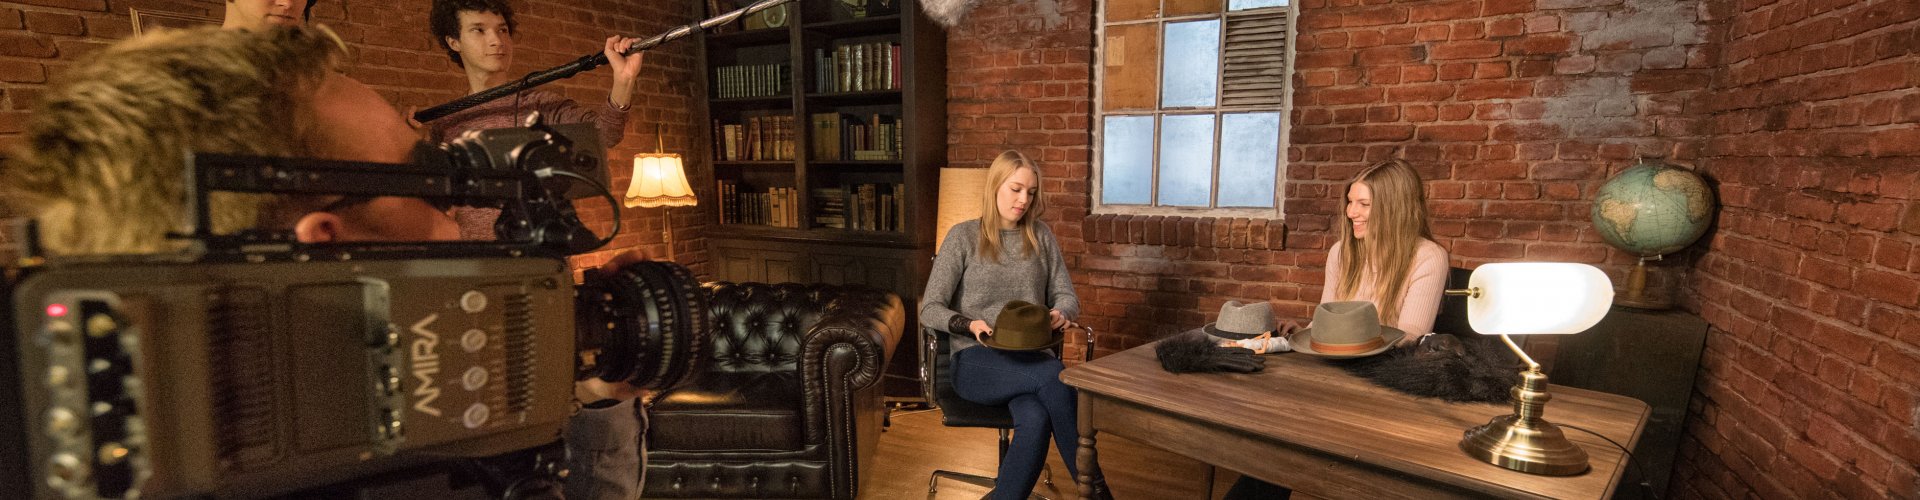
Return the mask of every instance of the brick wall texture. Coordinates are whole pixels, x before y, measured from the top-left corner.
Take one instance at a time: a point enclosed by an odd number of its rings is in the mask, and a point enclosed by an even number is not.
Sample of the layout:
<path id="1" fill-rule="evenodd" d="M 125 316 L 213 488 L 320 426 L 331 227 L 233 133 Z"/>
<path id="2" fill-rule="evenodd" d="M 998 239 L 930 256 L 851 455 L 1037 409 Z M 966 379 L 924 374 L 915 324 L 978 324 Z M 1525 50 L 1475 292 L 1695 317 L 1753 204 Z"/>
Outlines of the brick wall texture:
<path id="1" fill-rule="evenodd" d="M 37 92 L 59 79 L 61 70 L 80 56 L 133 34 L 130 9 L 220 19 L 226 2 L 215 0 L 29 0 L 0 3 L 0 150 L 17 144 Z M 403 111 L 436 105 L 466 94 L 468 84 L 464 74 L 433 41 L 428 28 L 429 0 L 322 0 L 313 8 L 312 23 L 330 26 L 349 44 L 352 56 L 345 73 L 375 88 Z M 520 31 L 515 40 L 515 72 L 528 72 L 553 67 L 600 50 L 606 35 L 650 36 L 692 21 L 702 10 L 699 2 L 540 1 L 512 1 Z M 661 127 L 666 150 L 687 155 L 689 179 L 703 199 L 712 200 L 712 177 L 693 145 L 706 145 L 704 127 L 694 126 L 698 98 L 696 44 L 681 40 L 648 52 L 623 142 L 608 151 L 613 190 L 624 193 L 634 152 L 654 152 L 656 124 Z M 618 252 L 636 248 L 654 256 L 664 255 L 660 209 L 622 208 L 623 232 L 607 249 L 573 258 L 575 267 L 596 266 Z M 706 258 L 699 225 L 709 205 L 675 211 L 677 260 L 701 272 Z M 586 104 L 605 102 L 612 76 L 604 68 L 545 86 Z M 599 200 L 577 203 L 582 218 L 603 234 L 611 227 L 612 209 Z"/>
<path id="2" fill-rule="evenodd" d="M 1090 325 L 1101 331 L 1100 352 L 1124 349 L 1207 321 L 1226 299 L 1272 300 L 1284 316 L 1303 318 L 1320 294 L 1325 253 L 1341 202 L 1340 185 L 1368 163 L 1395 157 L 1411 160 L 1427 179 L 1435 235 L 1458 266 L 1521 260 L 1586 261 L 1621 277 L 1632 258 L 1602 243 L 1587 221 L 1591 197 L 1603 181 L 1644 155 L 1695 167 L 1715 185 L 1722 207 L 1704 242 L 1659 266 L 1679 283 L 1677 300 L 1712 323 L 1672 495 L 1685 498 L 1920 498 L 1920 270 L 1920 71 L 1920 4 L 1910 0 L 1301 0 L 1284 224 L 1261 220 L 1090 215 L 1094 0 L 981 0 L 949 36 L 949 162 L 980 168 L 1004 148 L 1018 148 L 1044 161 L 1047 220 L 1061 239 Z M 15 142 L 34 95 L 77 55 L 131 34 L 128 7 L 218 16 L 221 1 L 30 0 L 0 4 L 0 144 Z M 321 1 L 314 18 L 339 30 L 358 54 L 348 71 L 404 107 L 433 105 L 461 94 L 465 81 L 425 35 L 426 2 Z M 518 65 L 526 70 L 550 67 L 591 51 L 610 32 L 653 34 L 695 16 L 696 3 L 522 1 Z M 629 175 L 619 159 L 651 148 L 653 124 L 662 123 L 668 151 L 688 152 L 705 139 L 689 108 L 696 102 L 694 48 L 683 42 L 650 52 L 627 140 L 610 155 L 617 190 Z M 699 226 L 709 215 L 706 207 L 676 212 L 680 261 L 699 268 L 705 261 Z M 628 233 L 614 246 L 661 254 L 657 211 L 627 210 Z M 607 78 L 602 72 L 563 82 L 558 88 L 584 103 L 603 99 Z M 693 153 L 689 172 L 705 200 L 712 178 Z M 608 210 L 583 206 L 588 219 L 605 226 Z M 605 260 L 603 253 L 581 257 L 580 266 Z"/>
<path id="3" fill-rule="evenodd" d="M 1920 101 L 1920 3 L 1780 0 L 1300 0 L 1294 102 L 1283 224 L 1259 220 L 1090 215 L 1091 123 L 1095 1 L 1089 0 L 982 0 L 949 35 L 950 163 L 983 168 L 1000 149 L 1017 148 L 1044 159 L 1047 216 L 1066 252 L 1088 324 L 1101 331 L 1099 352 L 1123 349 L 1208 322 L 1225 300 L 1271 300 L 1283 316 L 1303 318 L 1318 299 L 1344 181 L 1370 162 L 1396 157 L 1411 160 L 1426 178 L 1435 235 L 1458 267 L 1525 259 L 1599 264 L 1620 282 L 1634 258 L 1603 243 L 1589 224 L 1590 198 L 1609 177 L 1647 155 L 1694 168 L 1714 184 L 1723 202 L 1714 228 L 1700 244 L 1655 266 L 1676 285 L 1677 301 L 1712 324 L 1672 495 L 1685 498 L 1920 498 L 1914 463 L 1920 462 L 1920 296 Z"/>

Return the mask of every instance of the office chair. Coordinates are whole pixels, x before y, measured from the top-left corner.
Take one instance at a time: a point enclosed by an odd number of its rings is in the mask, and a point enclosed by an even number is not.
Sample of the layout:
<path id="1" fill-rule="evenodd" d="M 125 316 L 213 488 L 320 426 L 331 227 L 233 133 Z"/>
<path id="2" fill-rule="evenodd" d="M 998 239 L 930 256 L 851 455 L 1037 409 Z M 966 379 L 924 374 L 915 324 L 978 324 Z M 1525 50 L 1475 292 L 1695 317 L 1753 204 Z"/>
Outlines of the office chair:
<path id="1" fill-rule="evenodd" d="M 923 394 L 930 405 L 942 411 L 943 425 L 951 427 L 973 427 L 992 428 L 998 431 L 998 450 L 996 465 L 1003 460 L 1009 446 L 1014 423 L 1009 409 L 1005 405 L 992 406 L 975 403 L 960 397 L 954 389 L 951 377 L 951 352 L 947 339 L 948 333 L 924 326 L 921 330 L 922 336 L 921 377 Z M 989 488 L 994 486 L 997 478 L 946 470 L 936 470 L 931 473 L 929 481 L 929 493 L 937 492 L 937 481 L 943 477 Z M 1072 323 L 1066 328 L 1070 332 L 1077 329 L 1083 331 L 1086 343 L 1082 361 L 1091 361 L 1094 350 L 1094 332 L 1092 328 Z M 1050 465 L 1043 465 L 1041 479 L 1044 484 L 1051 486 Z M 1057 350 L 1064 358 L 1066 346 L 1064 342 Z M 1031 494 L 1035 499 L 1048 500 L 1044 495 Z"/>

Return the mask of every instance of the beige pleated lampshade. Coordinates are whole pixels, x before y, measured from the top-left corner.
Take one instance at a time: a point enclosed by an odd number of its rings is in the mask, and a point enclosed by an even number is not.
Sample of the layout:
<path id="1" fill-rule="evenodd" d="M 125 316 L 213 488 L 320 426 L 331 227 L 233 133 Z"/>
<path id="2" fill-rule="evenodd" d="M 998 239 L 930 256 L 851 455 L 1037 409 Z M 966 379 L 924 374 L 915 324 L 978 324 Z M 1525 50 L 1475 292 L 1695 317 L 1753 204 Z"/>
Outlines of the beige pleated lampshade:
<path id="1" fill-rule="evenodd" d="M 982 209 L 981 204 L 985 187 L 988 168 L 942 168 L 940 174 L 938 200 L 936 219 L 936 254 L 943 243 L 949 229 L 955 224 L 980 217 Z"/>
<path id="2" fill-rule="evenodd" d="M 628 207 L 669 207 L 697 205 L 697 200 L 690 187 L 681 158 L 677 154 L 643 153 L 634 156 L 634 169 L 629 188 L 626 193 L 624 204 Z"/>

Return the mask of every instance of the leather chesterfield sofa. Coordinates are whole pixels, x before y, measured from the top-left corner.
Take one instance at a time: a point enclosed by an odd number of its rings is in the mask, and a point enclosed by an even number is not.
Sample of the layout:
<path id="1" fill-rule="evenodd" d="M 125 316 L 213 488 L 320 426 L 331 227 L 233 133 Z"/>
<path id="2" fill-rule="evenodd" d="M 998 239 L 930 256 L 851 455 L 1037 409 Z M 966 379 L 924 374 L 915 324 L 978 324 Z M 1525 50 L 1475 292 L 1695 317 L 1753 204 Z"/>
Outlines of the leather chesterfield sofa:
<path id="1" fill-rule="evenodd" d="M 868 287 L 786 283 L 776 284 L 719 282 L 705 285 L 711 295 L 710 314 L 714 322 L 711 360 L 706 372 L 684 385 L 657 396 L 650 408 L 645 483 L 641 494 L 646 498 L 855 498 L 874 455 L 885 414 L 881 378 L 889 355 L 903 334 L 905 309 L 896 295 Z"/>

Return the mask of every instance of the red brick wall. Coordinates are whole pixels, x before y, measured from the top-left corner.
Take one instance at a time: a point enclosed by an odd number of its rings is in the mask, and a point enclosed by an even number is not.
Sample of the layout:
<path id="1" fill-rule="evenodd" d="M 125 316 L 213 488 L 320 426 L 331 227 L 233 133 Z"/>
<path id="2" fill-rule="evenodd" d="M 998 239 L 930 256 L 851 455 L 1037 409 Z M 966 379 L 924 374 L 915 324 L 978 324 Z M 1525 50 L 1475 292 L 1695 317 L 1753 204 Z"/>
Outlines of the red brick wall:
<path id="1" fill-rule="evenodd" d="M 1410 159 L 1429 181 L 1436 238 L 1451 250 L 1455 265 L 1523 259 L 1590 262 L 1618 273 L 1631 260 L 1601 242 L 1588 221 L 1589 198 L 1602 181 L 1643 154 L 1689 162 L 1697 158 L 1707 121 L 1694 109 L 1711 73 L 1698 2 L 1594 0 L 1468 0 L 1389 3 L 1317 0 L 1301 1 L 1285 227 L 1264 220 L 1089 216 L 1090 144 L 1093 4 L 1088 0 L 982 1 L 949 35 L 950 159 L 956 166 L 983 166 L 1003 147 L 1021 148 L 1046 159 L 1048 222 L 1064 241 L 1088 323 L 1104 332 L 1102 349 L 1123 349 L 1206 321 L 1228 299 L 1272 299 L 1286 316 L 1303 317 L 1319 297 L 1325 254 L 1341 202 L 1340 186 L 1370 162 L 1396 157 Z"/>
<path id="2" fill-rule="evenodd" d="M 1713 324 L 1674 494 L 1684 497 L 1920 497 L 1912 463 L 1920 460 L 1916 380 L 1920 380 L 1920 204 L 1920 130 L 1918 5 L 1909 0 L 1871 2 L 1582 0 L 1478 0 L 1377 2 L 1302 0 L 1285 228 L 1250 220 L 1088 216 L 1093 8 L 1092 0 L 985 0 L 950 32 L 950 160 L 957 166 L 984 166 L 998 150 L 1013 146 L 1046 158 L 1048 221 L 1060 235 L 1085 309 L 1085 322 L 1101 329 L 1101 351 L 1122 349 L 1207 321 L 1228 298 L 1271 299 L 1287 316 L 1302 317 L 1320 293 L 1325 252 L 1340 203 L 1339 185 L 1367 163 L 1390 157 L 1408 158 L 1427 176 L 1436 236 L 1460 266 L 1517 259 L 1598 263 L 1619 279 L 1630 258 L 1600 242 L 1589 224 L 1589 200 L 1601 182 L 1643 155 L 1697 167 L 1717 184 L 1724 208 L 1709 240 L 1663 265 L 1686 283 L 1678 300 Z"/>
<path id="3" fill-rule="evenodd" d="M 29 0 L 0 4 L 0 148 L 17 144 L 26 116 L 38 93 L 78 56 L 132 34 L 129 8 L 219 18 L 226 3 L 218 0 Z M 466 94 L 467 80 L 427 33 L 430 1 L 323 0 L 314 7 L 313 23 L 329 25 L 348 42 L 354 56 L 346 73 L 372 86 L 403 111 L 412 106 L 425 108 Z M 520 31 L 516 39 L 515 72 L 551 68 L 600 49 L 605 36 L 617 33 L 648 36 L 694 20 L 699 2 L 616 2 L 514 1 Z M 667 151 L 686 153 L 690 161 L 703 161 L 692 147 L 705 144 L 692 112 L 696 103 L 694 44 L 682 40 L 648 52 L 624 142 L 608 151 L 614 191 L 623 193 L 631 172 L 631 154 L 654 151 L 654 124 L 663 124 Z M 666 253 L 661 241 L 661 211 L 657 209 L 625 209 L 621 215 L 626 229 L 607 250 L 575 258 L 576 266 L 596 265 L 618 251 L 636 247 L 656 256 Z M 698 241 L 705 206 L 675 211 L 679 260 L 700 270 L 705 260 L 704 244 Z M 605 68 L 547 86 L 584 103 L 604 102 L 611 78 Z M 602 202 L 581 202 L 582 217 L 603 231 L 611 227 L 611 210 Z M 695 162 L 687 168 L 695 188 L 712 185 L 710 170 Z"/>
<path id="4" fill-rule="evenodd" d="M 1704 170 L 1717 181 L 1722 204 L 1716 230 L 1691 285 L 1701 313 L 1712 325 L 1678 474 L 1681 496 L 1709 498 L 1920 498 L 1920 364 L 1920 202 L 1920 56 L 1920 5 L 1910 0 L 1863 2 L 1712 0 L 1710 9 L 1730 19 L 1722 35 L 1713 96 L 1702 101 L 1714 135 L 1702 154 Z"/>

